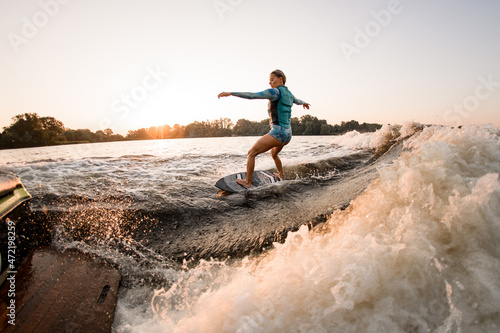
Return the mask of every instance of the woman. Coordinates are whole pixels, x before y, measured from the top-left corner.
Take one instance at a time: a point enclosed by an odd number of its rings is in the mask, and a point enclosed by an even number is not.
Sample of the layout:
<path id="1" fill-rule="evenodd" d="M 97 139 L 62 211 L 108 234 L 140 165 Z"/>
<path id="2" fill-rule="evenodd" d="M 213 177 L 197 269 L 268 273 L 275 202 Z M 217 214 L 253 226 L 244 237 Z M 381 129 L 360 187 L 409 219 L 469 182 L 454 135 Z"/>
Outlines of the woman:
<path id="1" fill-rule="evenodd" d="M 286 144 L 290 142 L 292 135 L 292 131 L 290 123 L 291 119 L 291 108 L 293 104 L 303 105 L 304 109 L 309 109 L 310 104 L 295 98 L 285 85 L 286 81 L 286 75 L 280 70 L 276 70 L 270 73 L 270 89 L 258 93 L 238 92 L 223 92 L 218 95 L 218 98 L 222 97 L 233 96 L 249 99 L 269 99 L 269 111 L 271 129 L 269 133 L 261 137 L 253 146 L 249 151 L 247 157 L 247 175 L 245 180 L 241 179 L 237 179 L 238 184 L 246 188 L 250 188 L 255 165 L 255 156 L 271 149 L 271 155 L 278 171 L 278 177 L 283 180 L 283 170 L 281 161 L 278 154 Z"/>

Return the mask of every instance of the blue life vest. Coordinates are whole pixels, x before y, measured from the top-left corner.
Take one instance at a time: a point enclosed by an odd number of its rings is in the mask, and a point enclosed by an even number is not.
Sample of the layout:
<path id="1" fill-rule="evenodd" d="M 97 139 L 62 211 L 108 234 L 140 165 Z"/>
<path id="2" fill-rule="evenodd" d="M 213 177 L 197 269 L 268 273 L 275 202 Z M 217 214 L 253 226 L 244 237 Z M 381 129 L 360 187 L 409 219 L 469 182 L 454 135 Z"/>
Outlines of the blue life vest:
<path id="1" fill-rule="evenodd" d="M 271 125 L 279 125 L 285 128 L 290 128 L 291 114 L 291 108 L 293 105 L 294 96 L 291 93 L 286 86 L 283 85 L 277 88 L 280 90 L 280 98 L 276 101 L 269 101 L 269 110 L 270 121 Z"/>

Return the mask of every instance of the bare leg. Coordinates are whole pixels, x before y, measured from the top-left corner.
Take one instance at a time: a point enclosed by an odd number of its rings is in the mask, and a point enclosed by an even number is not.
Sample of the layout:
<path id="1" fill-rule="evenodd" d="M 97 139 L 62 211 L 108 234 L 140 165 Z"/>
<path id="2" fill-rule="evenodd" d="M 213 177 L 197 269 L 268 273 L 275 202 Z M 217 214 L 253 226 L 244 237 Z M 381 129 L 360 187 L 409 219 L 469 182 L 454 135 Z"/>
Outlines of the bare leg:
<path id="1" fill-rule="evenodd" d="M 271 150 L 271 155 L 275 163 L 278 173 L 278 177 L 282 180 L 284 179 L 283 170 L 282 164 L 278 154 L 282 149 L 284 147 L 283 143 L 281 146 L 273 147 Z"/>
<path id="2" fill-rule="evenodd" d="M 255 157 L 260 154 L 267 151 L 272 148 L 277 147 L 284 146 L 281 142 L 270 135 L 266 134 L 259 139 L 249 151 L 247 157 L 247 175 L 246 180 L 237 179 L 237 183 L 247 188 L 251 188 L 251 182 L 255 166 Z"/>

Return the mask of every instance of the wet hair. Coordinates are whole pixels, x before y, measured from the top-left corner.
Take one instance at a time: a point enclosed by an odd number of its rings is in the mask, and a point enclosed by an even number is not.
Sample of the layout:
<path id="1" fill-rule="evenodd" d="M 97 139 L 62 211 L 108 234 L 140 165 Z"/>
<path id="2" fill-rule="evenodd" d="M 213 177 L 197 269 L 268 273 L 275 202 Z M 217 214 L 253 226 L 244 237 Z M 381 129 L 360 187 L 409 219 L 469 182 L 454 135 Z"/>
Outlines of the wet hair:
<path id="1" fill-rule="evenodd" d="M 278 69 L 275 70 L 270 73 L 273 74 L 279 78 L 282 78 L 283 80 L 283 84 L 287 83 L 286 82 L 286 77 L 283 71 L 282 71 Z"/>

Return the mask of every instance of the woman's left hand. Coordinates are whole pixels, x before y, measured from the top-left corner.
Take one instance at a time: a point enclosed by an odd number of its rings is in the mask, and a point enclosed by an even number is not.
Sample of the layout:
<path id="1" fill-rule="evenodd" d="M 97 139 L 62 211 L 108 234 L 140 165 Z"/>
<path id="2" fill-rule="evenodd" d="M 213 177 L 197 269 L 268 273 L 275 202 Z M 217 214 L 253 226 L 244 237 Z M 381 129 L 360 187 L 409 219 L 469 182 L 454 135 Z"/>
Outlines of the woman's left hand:
<path id="1" fill-rule="evenodd" d="M 309 111 L 310 107 L 310 104 L 308 103 L 304 103 L 303 106 L 304 109 L 308 109 Z"/>

